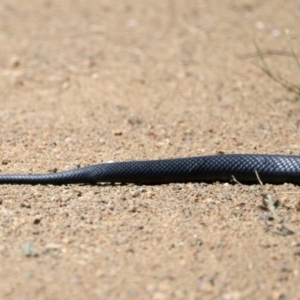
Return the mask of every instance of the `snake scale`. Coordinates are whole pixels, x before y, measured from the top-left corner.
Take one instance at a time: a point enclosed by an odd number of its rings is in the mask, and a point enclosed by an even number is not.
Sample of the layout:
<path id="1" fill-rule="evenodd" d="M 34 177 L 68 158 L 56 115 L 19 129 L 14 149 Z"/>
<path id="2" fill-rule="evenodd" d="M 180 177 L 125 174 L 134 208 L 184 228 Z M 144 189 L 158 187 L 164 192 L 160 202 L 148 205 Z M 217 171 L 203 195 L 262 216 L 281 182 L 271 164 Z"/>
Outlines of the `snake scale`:
<path id="1" fill-rule="evenodd" d="M 215 181 L 228 182 L 232 180 L 233 176 L 240 182 L 247 183 L 259 183 L 255 171 L 256 171 L 263 183 L 300 183 L 300 156 L 284 155 L 248 154 L 228 154 L 224 155 L 216 155 L 156 160 L 133 161 L 106 163 L 98 164 L 63 172 L 44 174 L 24 174 L 0 175 L 0 184 L 52 184 L 56 185 L 81 183 L 94 184 L 101 182 L 117 183 L 134 183 L 157 184 L 177 182 L 213 182 Z"/>

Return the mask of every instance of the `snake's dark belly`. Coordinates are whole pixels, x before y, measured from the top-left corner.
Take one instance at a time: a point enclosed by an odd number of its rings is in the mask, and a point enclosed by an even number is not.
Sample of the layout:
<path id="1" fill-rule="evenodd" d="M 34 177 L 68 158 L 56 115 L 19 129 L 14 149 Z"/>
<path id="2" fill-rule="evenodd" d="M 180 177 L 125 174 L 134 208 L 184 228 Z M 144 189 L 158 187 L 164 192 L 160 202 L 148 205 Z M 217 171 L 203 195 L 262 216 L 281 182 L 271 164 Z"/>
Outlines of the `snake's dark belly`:
<path id="1" fill-rule="evenodd" d="M 60 184 L 83 183 L 111 182 L 134 183 L 142 183 L 155 184 L 177 182 L 194 182 L 231 181 L 234 175 L 237 181 L 248 183 L 259 183 L 255 172 L 257 172 L 263 183 L 300 183 L 300 156 L 271 155 L 251 154 L 231 154 L 227 155 L 200 156 L 196 157 L 171 159 L 107 163 L 99 164 L 64 172 L 49 174 L 15 175 L 0 175 L 0 184 Z"/>

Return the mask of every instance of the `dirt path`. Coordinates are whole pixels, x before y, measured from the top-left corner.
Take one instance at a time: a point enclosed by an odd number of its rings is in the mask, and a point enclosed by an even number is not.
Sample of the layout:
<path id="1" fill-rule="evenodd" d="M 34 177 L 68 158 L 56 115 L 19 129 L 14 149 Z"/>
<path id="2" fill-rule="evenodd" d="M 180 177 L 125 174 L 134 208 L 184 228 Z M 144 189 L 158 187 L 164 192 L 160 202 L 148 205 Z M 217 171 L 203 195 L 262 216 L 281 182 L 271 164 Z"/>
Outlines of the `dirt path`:
<path id="1" fill-rule="evenodd" d="M 260 153 L 299 154 L 300 104 L 293 95 L 268 78 L 260 69 L 258 57 L 244 58 L 240 56 L 255 54 L 254 37 L 263 50 L 290 51 L 283 31 L 288 28 L 296 52 L 300 53 L 299 44 L 299 28 L 300 8 L 296 1 L 230 1 L 176 0 L 172 1 L 144 0 L 139 1 L 79 0 L 5 0 L 0 3 L 0 122 L 0 173 L 52 172 L 112 160 L 150 159 L 220 153 Z M 206 299 L 300 299 L 300 236 L 295 234 L 287 235 L 267 210 L 262 208 L 262 196 L 264 189 L 280 201 L 279 216 L 290 215 L 289 225 L 300 229 L 299 214 L 300 187 L 289 184 L 271 186 L 194 183 L 153 186 L 118 185 L 114 186 L 0 186 L 0 299 Z M 286 56 L 272 55 L 266 60 L 285 77 L 300 83 L 294 60 Z"/>

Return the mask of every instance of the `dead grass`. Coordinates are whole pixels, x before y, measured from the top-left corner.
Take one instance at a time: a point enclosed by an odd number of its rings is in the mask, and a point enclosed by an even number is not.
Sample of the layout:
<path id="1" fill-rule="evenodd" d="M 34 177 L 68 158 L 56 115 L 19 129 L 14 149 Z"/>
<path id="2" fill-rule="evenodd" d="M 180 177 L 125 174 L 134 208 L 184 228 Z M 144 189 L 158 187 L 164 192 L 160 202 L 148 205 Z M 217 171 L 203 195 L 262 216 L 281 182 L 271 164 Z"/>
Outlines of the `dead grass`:
<path id="1" fill-rule="evenodd" d="M 265 210 L 266 210 L 270 213 L 271 217 L 276 223 L 272 229 L 270 231 L 277 234 L 284 236 L 295 234 L 299 235 L 300 231 L 296 229 L 293 228 L 289 223 L 290 219 L 290 215 L 286 215 L 281 218 L 277 213 L 278 209 L 282 207 L 281 203 L 280 202 L 276 197 L 275 195 L 267 191 L 266 187 L 265 186 L 261 180 L 258 173 L 255 171 L 257 178 L 258 181 L 262 188 L 262 190 L 260 193 L 256 193 L 254 190 L 250 189 L 250 192 L 254 194 L 257 197 L 261 197 L 262 201 L 262 205 L 260 207 Z M 233 181 L 242 186 L 244 186 L 238 181 L 237 181 L 235 177 L 233 177 Z"/>
<path id="2" fill-rule="evenodd" d="M 298 100 L 300 100 L 300 84 L 295 84 L 290 81 L 291 80 L 286 79 L 280 74 L 272 70 L 267 63 L 265 59 L 265 56 L 270 54 L 267 52 L 263 52 L 256 42 L 256 40 L 254 40 L 254 44 L 256 48 L 257 54 L 262 64 L 261 68 L 264 73 L 268 75 L 271 79 L 278 83 L 283 87 L 290 92 L 296 94 Z M 287 40 L 291 52 L 288 54 L 294 59 L 300 74 L 300 63 L 298 57 L 295 52 L 293 46 L 289 37 L 289 33 L 287 31 L 286 34 Z M 285 51 L 284 54 L 277 54 L 280 53 L 276 51 L 277 55 L 282 55 L 287 56 Z"/>

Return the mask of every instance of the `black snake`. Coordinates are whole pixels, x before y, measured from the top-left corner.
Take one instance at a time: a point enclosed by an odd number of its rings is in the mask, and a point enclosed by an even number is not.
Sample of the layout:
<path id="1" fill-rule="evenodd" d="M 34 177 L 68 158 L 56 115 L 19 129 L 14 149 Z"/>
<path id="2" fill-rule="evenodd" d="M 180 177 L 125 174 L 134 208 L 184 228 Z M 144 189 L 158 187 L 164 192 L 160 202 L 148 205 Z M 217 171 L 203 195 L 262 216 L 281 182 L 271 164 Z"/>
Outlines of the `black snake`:
<path id="1" fill-rule="evenodd" d="M 217 181 L 228 182 L 232 180 L 233 176 L 240 182 L 249 183 L 258 183 L 256 172 L 263 183 L 300 183 L 300 156 L 282 155 L 246 154 L 229 154 L 225 155 L 221 155 L 201 156 L 186 158 L 120 162 L 106 163 L 89 166 L 63 172 L 44 174 L 37 174 L 23 175 L 19 174 L 5 175 L 0 175 L 0 184 L 56 184 L 54 185 L 81 183 L 94 184 L 99 182 L 122 183 L 135 183 L 156 184 L 176 182 L 208 182 Z"/>

